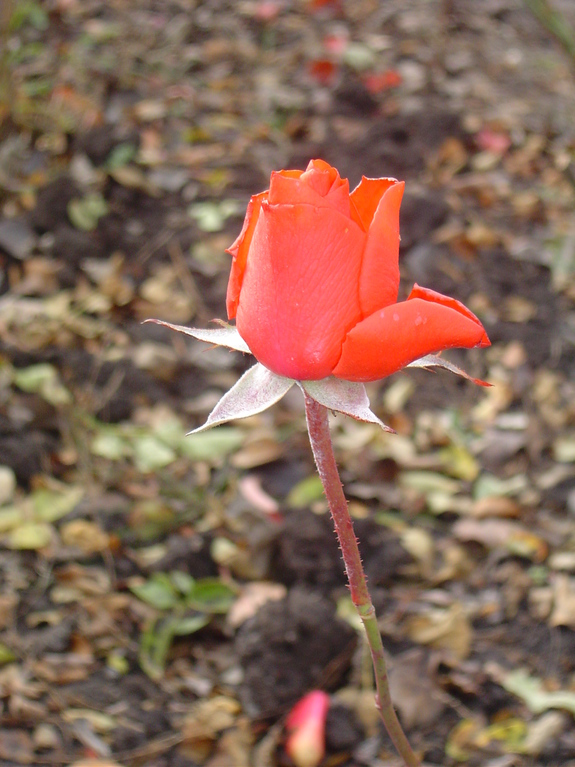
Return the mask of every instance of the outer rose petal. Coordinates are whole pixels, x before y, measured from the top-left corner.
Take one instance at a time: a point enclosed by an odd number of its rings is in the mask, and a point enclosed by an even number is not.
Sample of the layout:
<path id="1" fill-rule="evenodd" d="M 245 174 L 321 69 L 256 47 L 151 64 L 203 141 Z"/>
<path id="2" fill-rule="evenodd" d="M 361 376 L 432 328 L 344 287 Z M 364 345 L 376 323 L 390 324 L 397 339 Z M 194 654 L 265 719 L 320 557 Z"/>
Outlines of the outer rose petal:
<path id="1" fill-rule="evenodd" d="M 399 253 L 399 214 L 404 188 L 404 182 L 393 182 L 383 193 L 370 222 L 364 254 L 360 282 L 360 303 L 363 315 L 367 317 L 377 310 L 396 302 L 400 279 L 398 259 Z M 388 179 L 374 180 L 366 180 L 368 188 L 375 185 L 371 181 L 390 182 Z M 368 206 L 364 204 L 362 216 L 369 212 Z M 362 187 L 363 181 L 353 194 Z"/>
<path id="2" fill-rule="evenodd" d="M 480 325 L 481 324 L 477 317 L 463 304 L 458 300 L 445 295 L 431 289 L 422 287 L 415 283 L 407 299 L 411 300 L 415 298 L 420 298 L 431 302 L 435 302 L 454 309 Z M 479 346 L 489 346 L 490 343 L 485 334 L 486 343 L 479 343 Z"/>
<path id="3" fill-rule="evenodd" d="M 235 241 L 227 250 L 233 257 L 232 265 L 228 284 L 226 301 L 228 318 L 233 319 L 236 315 L 238 303 L 251 242 L 259 214 L 262 202 L 267 197 L 268 191 L 252 196 L 249 203 L 241 232 Z"/>
<path id="4" fill-rule="evenodd" d="M 376 312 L 355 326 L 349 333 L 342 347 L 342 356 L 332 372 L 336 377 L 353 381 L 363 381 L 378 380 L 394 373 L 416 359 L 428 354 L 455 347 L 471 348 L 477 346 L 487 346 L 490 342 L 481 323 L 468 309 L 458 302 L 433 291 L 417 288 L 416 293 L 432 294 L 432 300 L 417 297 L 385 308 Z"/>
<path id="5" fill-rule="evenodd" d="M 298 380 L 316 380 L 330 376 L 341 354 L 341 346 L 348 330 L 361 320 L 357 288 L 365 237 L 359 226 L 333 209 L 308 205 L 271 205 L 264 200 L 254 232 L 240 295 L 236 326 L 257 360 L 277 374 Z"/>
<path id="6" fill-rule="evenodd" d="M 399 182 L 392 178 L 385 178 L 373 179 L 362 176 L 362 180 L 350 195 L 350 197 L 365 231 L 368 231 L 380 201 L 388 189 Z"/>

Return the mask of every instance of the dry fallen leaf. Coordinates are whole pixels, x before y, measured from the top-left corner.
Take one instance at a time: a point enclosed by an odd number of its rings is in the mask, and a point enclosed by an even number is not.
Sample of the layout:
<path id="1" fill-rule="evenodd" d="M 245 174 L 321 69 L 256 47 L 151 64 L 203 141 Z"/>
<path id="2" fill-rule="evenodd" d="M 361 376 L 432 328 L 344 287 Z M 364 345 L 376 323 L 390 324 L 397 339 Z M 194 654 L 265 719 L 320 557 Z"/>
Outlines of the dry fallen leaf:
<path id="1" fill-rule="evenodd" d="M 278 601 L 284 598 L 287 593 L 286 587 L 282 584 L 262 582 L 247 583 L 241 593 L 231 607 L 227 615 L 227 622 L 233 629 L 237 628 L 256 613 L 261 607 L 269 601 Z"/>
<path id="2" fill-rule="evenodd" d="M 77 519 L 62 525 L 60 532 L 63 543 L 67 546 L 79 549 L 82 553 L 87 555 L 104 551 L 109 547 L 110 539 L 109 535 L 100 527 L 95 523 L 87 520 Z"/>
<path id="3" fill-rule="evenodd" d="M 32 741 L 28 733 L 22 729 L 3 729 L 0 733 L 0 759 L 5 760 L 5 763 L 12 763 L 30 765 L 33 763 L 34 755 L 34 749 Z"/>
<path id="4" fill-rule="evenodd" d="M 541 754 L 551 741 L 556 741 L 568 725 L 568 718 L 564 713 L 557 711 L 550 711 L 545 713 L 539 718 L 529 724 L 526 736 L 522 746 L 522 752 L 527 754 L 536 755 Z"/>
<path id="5" fill-rule="evenodd" d="M 543 539 L 515 522 L 502 519 L 491 518 L 485 519 L 464 518 L 457 521 L 454 526 L 453 531 L 457 539 L 464 541 L 474 541 L 480 543 L 490 550 L 504 548 L 511 553 L 530 559 L 535 562 L 541 562 L 546 559 L 548 552 L 548 545 Z"/>
<path id="6" fill-rule="evenodd" d="M 244 446 L 234 453 L 230 461 L 233 466 L 240 469 L 250 469 L 270 463 L 279 459 L 284 454 L 284 448 L 274 436 L 249 439 Z"/>
<path id="7" fill-rule="evenodd" d="M 459 659 L 464 659 L 469 655 L 472 638 L 472 628 L 462 605 L 456 602 L 446 610 L 440 609 L 431 609 L 427 612 L 413 617 L 407 621 L 407 628 L 408 636 L 412 641 L 452 652 Z"/>
<path id="8" fill-rule="evenodd" d="M 223 733 L 218 739 L 214 754 L 206 763 L 205 767 L 251 767 L 251 760 L 250 756 L 254 738 L 251 727 L 247 719 L 242 717 L 233 728 Z"/>
<path id="9" fill-rule="evenodd" d="M 564 626 L 575 627 L 575 581 L 564 573 L 556 573 L 552 586 L 553 594 L 553 609 L 549 621 L 550 626 Z"/>
<path id="10" fill-rule="evenodd" d="M 182 749 L 196 760 L 204 761 L 211 752 L 219 734 L 233 726 L 241 710 L 240 704 L 235 699 L 221 695 L 196 703 L 183 722 L 182 731 L 183 740 Z"/>
<path id="11" fill-rule="evenodd" d="M 415 648 L 395 657 L 389 671 L 389 680 L 392 697 L 394 704 L 398 711 L 403 725 L 408 731 L 418 727 L 428 727 L 440 717 L 445 707 L 439 695 L 439 689 L 433 680 L 426 662 L 427 653 L 419 648 Z"/>
<path id="12" fill-rule="evenodd" d="M 511 518 L 520 516 L 520 506 L 518 502 L 511 498 L 504 496 L 488 496 L 479 499 L 473 503 L 470 509 L 470 516 L 480 519 L 482 518 L 497 517 Z"/>

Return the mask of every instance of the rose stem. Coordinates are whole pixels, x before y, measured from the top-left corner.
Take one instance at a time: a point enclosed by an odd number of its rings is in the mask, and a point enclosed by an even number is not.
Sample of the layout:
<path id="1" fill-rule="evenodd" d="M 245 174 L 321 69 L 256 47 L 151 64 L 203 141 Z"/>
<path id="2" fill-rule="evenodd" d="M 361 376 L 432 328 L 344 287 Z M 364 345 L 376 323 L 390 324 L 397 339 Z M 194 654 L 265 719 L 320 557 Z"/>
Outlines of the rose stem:
<path id="1" fill-rule="evenodd" d="M 327 409 L 304 393 L 307 424 L 313 455 L 329 506 L 340 545 L 350 588 L 352 601 L 364 625 L 374 667 L 376 684 L 376 706 L 390 737 L 399 753 L 408 767 L 420 767 L 420 762 L 415 755 L 399 722 L 391 699 L 384 650 L 375 612 L 367 586 L 367 583 L 350 515 L 338 471 L 329 429 Z"/>

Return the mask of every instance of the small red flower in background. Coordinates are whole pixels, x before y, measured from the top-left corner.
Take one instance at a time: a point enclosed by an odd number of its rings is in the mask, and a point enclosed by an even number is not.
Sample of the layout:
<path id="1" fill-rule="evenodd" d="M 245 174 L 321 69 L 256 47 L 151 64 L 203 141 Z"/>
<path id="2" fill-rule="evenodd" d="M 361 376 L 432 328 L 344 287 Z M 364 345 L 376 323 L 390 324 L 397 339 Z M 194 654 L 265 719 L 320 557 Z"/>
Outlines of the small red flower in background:
<path id="1" fill-rule="evenodd" d="M 508 134 L 504 131 L 496 130 L 487 127 L 482 129 L 476 134 L 475 139 L 477 145 L 479 149 L 501 155 L 505 154 L 511 145 L 511 140 Z"/>
<path id="2" fill-rule="evenodd" d="M 328 59 L 315 59 L 308 64 L 308 71 L 310 75 L 315 81 L 321 85 L 326 86 L 332 85 L 335 81 L 338 72 L 338 68 L 336 64 Z"/>
<path id="3" fill-rule="evenodd" d="M 380 73 L 373 73 L 367 74 L 361 79 L 370 93 L 377 94 L 399 86 L 402 82 L 402 78 L 398 71 L 392 70 L 388 70 Z"/>
<path id="4" fill-rule="evenodd" d="M 396 303 L 399 285 L 399 210 L 405 184 L 390 178 L 364 178 L 350 195 L 348 180 L 340 178 L 338 171 L 322 160 L 312 160 L 305 172 L 288 170 L 271 173 L 270 189 L 251 198 L 241 233 L 228 251 L 234 256 L 227 294 L 228 317 L 236 320 L 236 328 L 256 359 L 275 374 L 300 381 L 315 381 L 331 376 L 350 381 L 373 381 L 390 375 L 418 358 L 450 348 L 484 346 L 490 343 L 480 320 L 456 300 L 416 285 L 405 302 Z"/>
<path id="5" fill-rule="evenodd" d="M 341 11 L 341 0 L 310 0 L 309 5 L 312 12 L 316 12 L 325 7 L 331 8 L 335 11 Z"/>

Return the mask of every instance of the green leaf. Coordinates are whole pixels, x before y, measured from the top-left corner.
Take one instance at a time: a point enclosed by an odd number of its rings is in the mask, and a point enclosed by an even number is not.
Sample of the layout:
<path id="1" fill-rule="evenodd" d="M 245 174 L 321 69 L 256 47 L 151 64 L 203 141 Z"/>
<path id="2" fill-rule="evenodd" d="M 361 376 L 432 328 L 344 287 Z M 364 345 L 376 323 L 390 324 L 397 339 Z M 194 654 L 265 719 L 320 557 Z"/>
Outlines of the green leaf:
<path id="1" fill-rule="evenodd" d="M 113 461 L 118 461 L 133 454 L 131 445 L 124 435 L 115 430 L 106 428 L 95 435 L 90 446 L 90 450 L 92 454 Z"/>
<path id="2" fill-rule="evenodd" d="M 437 472 L 412 470 L 414 471 L 402 471 L 399 478 L 400 485 L 417 491 L 424 495 L 438 492 L 450 495 L 457 493 L 460 488 L 460 483 Z"/>
<path id="3" fill-rule="evenodd" d="M 9 22 L 9 32 L 15 32 L 21 29 L 25 24 L 29 24 L 39 31 L 43 31 L 47 29 L 49 25 L 49 19 L 47 11 L 39 3 L 32 0 L 19 0 L 16 4 Z"/>
<path id="4" fill-rule="evenodd" d="M 68 390 L 60 381 L 57 370 L 51 365 L 47 363 L 41 363 L 18 370 L 15 370 L 13 378 L 15 385 L 22 390 L 28 393 L 35 393 L 39 395 L 48 402 L 55 406 L 69 404 L 72 400 L 71 394 Z"/>
<path id="5" fill-rule="evenodd" d="M 372 68 L 376 60 L 375 52 L 372 49 L 361 43 L 352 43 L 347 44 L 344 54 L 344 60 L 347 65 L 356 71 L 361 72 Z"/>
<path id="6" fill-rule="evenodd" d="M 106 169 L 113 170 L 124 166 L 133 160 L 137 152 L 137 148 L 133 143 L 125 142 L 114 147 L 108 156 L 105 165 Z"/>
<path id="7" fill-rule="evenodd" d="M 238 214 L 241 209 L 238 201 L 233 199 L 226 199 L 219 202 L 208 201 L 195 203 L 189 207 L 188 211 L 190 216 L 194 218 L 199 229 L 206 232 L 216 232 L 222 230 L 226 221 L 230 216 Z"/>
<path id="8" fill-rule="evenodd" d="M 320 477 L 315 475 L 306 478 L 293 487 L 287 497 L 286 502 L 290 508 L 304 508 L 309 506 L 316 501 L 323 497 L 323 488 Z"/>
<path id="9" fill-rule="evenodd" d="M 173 630 L 174 636 L 184 636 L 191 635 L 207 625 L 210 621 L 210 617 L 206 615 L 194 615 L 174 620 Z"/>
<path id="10" fill-rule="evenodd" d="M 174 623 L 173 619 L 169 618 L 162 621 L 154 621 L 143 632 L 140 644 L 139 659 L 140 665 L 143 670 L 149 677 L 155 681 L 159 681 L 163 676 L 167 657 L 174 635 Z"/>
<path id="11" fill-rule="evenodd" d="M 175 636 L 183 636 L 192 634 L 204 627 L 209 621 L 209 617 L 204 615 L 199 616 L 179 617 L 170 616 L 150 624 L 143 633 L 140 645 L 139 659 L 141 667 L 148 676 L 156 681 L 162 678 L 170 649 Z"/>
<path id="12" fill-rule="evenodd" d="M 192 591 L 187 596 L 185 601 L 187 606 L 202 612 L 217 613 L 226 614 L 236 597 L 236 593 L 232 589 L 217 578 L 205 578 L 198 581 Z"/>
<path id="13" fill-rule="evenodd" d="M 478 739 L 482 743 L 490 744 L 497 741 L 504 744 L 505 750 L 510 753 L 522 753 L 523 747 L 528 730 L 526 722 L 513 717 L 508 719 L 493 723 L 480 732 Z"/>
<path id="14" fill-rule="evenodd" d="M 31 99 L 44 96 L 48 96 L 54 89 L 54 81 L 48 77 L 34 77 L 24 81 L 22 85 L 22 90 L 25 95 Z"/>
<path id="15" fill-rule="evenodd" d="M 139 501 L 133 507 L 134 521 L 131 526 L 133 535 L 139 540 L 150 542 L 156 541 L 167 532 L 174 529 L 176 525 L 176 516 L 173 509 L 161 498 L 152 498 Z"/>
<path id="16" fill-rule="evenodd" d="M 196 582 L 192 576 L 185 572 L 176 570 L 170 573 L 170 579 L 174 587 L 182 594 L 186 595 L 190 593 L 195 586 Z"/>
<path id="17" fill-rule="evenodd" d="M 51 542 L 54 531 L 52 526 L 46 523 L 38 522 L 26 522 L 10 532 L 7 542 L 7 546 L 12 549 L 19 550 L 36 550 L 44 548 Z"/>
<path id="18" fill-rule="evenodd" d="M 35 516 L 38 521 L 47 522 L 53 522 L 62 518 L 72 511 L 78 504 L 84 496 L 84 489 L 80 487 L 75 487 L 71 486 L 58 491 L 46 489 L 41 489 L 34 491 L 31 498 Z"/>
<path id="19" fill-rule="evenodd" d="M 167 417 L 153 425 L 153 432 L 154 436 L 167 446 L 175 450 L 179 450 L 186 437 L 185 429 L 179 419 L 175 417 Z"/>
<path id="20" fill-rule="evenodd" d="M 553 445 L 553 451 L 555 459 L 560 463 L 575 463 L 575 433 L 570 433 L 558 438 Z"/>
<path id="21" fill-rule="evenodd" d="M 7 532 L 19 526 L 22 520 L 22 512 L 17 506 L 7 506 L 0 509 L 0 534 Z"/>
<path id="22" fill-rule="evenodd" d="M 4 644 L 0 642 L 0 667 L 14 661 L 18 658 L 9 647 Z"/>
<path id="23" fill-rule="evenodd" d="M 68 216 L 74 227 L 80 230 L 88 232 L 95 230 L 98 224 L 100 218 L 108 213 L 109 207 L 106 201 L 100 193 L 91 193 L 80 199 L 72 199 L 69 203 L 67 208 Z"/>
<path id="24" fill-rule="evenodd" d="M 444 469 L 452 476 L 467 481 L 471 482 L 478 478 L 480 469 L 479 464 L 473 456 L 464 446 L 457 444 L 453 444 L 440 451 L 440 456 Z"/>
<path id="25" fill-rule="evenodd" d="M 180 598 L 169 577 L 163 573 L 158 573 L 153 576 L 147 581 L 143 583 L 130 585 L 130 590 L 141 600 L 155 608 L 161 610 L 168 610 L 175 607 L 180 602 Z"/>
<path id="26" fill-rule="evenodd" d="M 506 675 L 502 681 L 504 689 L 522 699 L 531 711 L 536 714 L 552 709 L 560 709 L 568 711 L 575 716 L 575 691 L 562 690 L 554 691 L 546 691 L 541 680 L 530 676 L 525 670 L 515 670 Z"/>
<path id="27" fill-rule="evenodd" d="M 363 637 L 364 635 L 363 623 L 349 595 L 344 595 L 337 600 L 337 616 L 347 622 L 356 632 Z"/>
<path id="28" fill-rule="evenodd" d="M 506 479 L 501 479 L 494 475 L 487 473 L 483 473 L 478 478 L 473 487 L 473 497 L 477 500 L 487 497 L 497 496 L 513 496 L 524 490 L 527 485 L 527 477 L 523 474 L 515 475 Z"/>
<path id="29" fill-rule="evenodd" d="M 187 457 L 193 460 L 211 460 L 223 457 L 238 449 L 246 436 L 240 429 L 233 427 L 220 427 L 219 429 L 190 435 L 183 440 L 180 446 L 180 452 Z"/>
<path id="30" fill-rule="evenodd" d="M 106 666 L 116 674 L 122 676 L 126 675 L 130 669 L 130 663 L 126 657 L 118 651 L 111 651 L 106 658 Z"/>
<path id="31" fill-rule="evenodd" d="M 134 453 L 136 468 L 143 473 L 148 473 L 163 468 L 176 460 L 176 453 L 159 439 L 152 435 L 148 434 L 137 438 L 134 443 Z"/>

